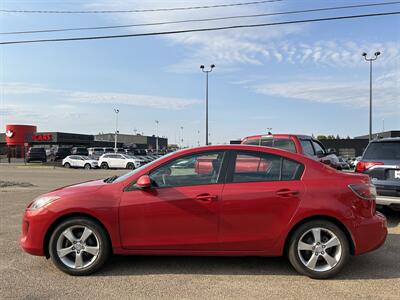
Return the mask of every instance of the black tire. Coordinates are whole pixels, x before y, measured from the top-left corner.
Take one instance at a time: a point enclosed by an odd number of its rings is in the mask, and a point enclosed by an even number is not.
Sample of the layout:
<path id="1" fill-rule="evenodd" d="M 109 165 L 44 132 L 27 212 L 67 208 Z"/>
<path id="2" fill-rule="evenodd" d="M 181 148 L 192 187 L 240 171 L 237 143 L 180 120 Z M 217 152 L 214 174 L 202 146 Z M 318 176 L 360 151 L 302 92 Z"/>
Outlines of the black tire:
<path id="1" fill-rule="evenodd" d="M 88 170 L 91 169 L 91 165 L 88 163 L 84 165 L 84 168 Z"/>
<path id="2" fill-rule="evenodd" d="M 74 217 L 64 221 L 56 227 L 51 235 L 49 242 L 49 253 L 52 261 L 58 269 L 68 274 L 76 276 L 83 276 L 91 274 L 95 272 L 103 266 L 107 261 L 111 253 L 111 248 L 109 239 L 107 234 L 101 225 L 97 222 L 89 218 L 83 217 Z M 88 228 L 97 236 L 99 247 L 99 251 L 97 256 L 93 262 L 89 265 L 87 267 L 83 267 L 79 269 L 72 268 L 64 263 L 60 258 L 57 253 L 57 242 L 59 238 L 63 233 L 66 229 L 70 228 L 72 226 L 84 226 Z M 82 250 L 82 256 L 84 251 Z M 73 252 L 71 255 L 74 256 Z"/>
<path id="3" fill-rule="evenodd" d="M 104 162 L 101 164 L 101 168 L 104 169 L 109 169 L 108 163 Z"/>
<path id="4" fill-rule="evenodd" d="M 127 169 L 133 169 L 131 170 L 135 169 L 135 167 L 133 163 L 128 163 L 126 166 Z"/>
<path id="5" fill-rule="evenodd" d="M 290 262 L 296 271 L 300 273 L 308 276 L 315 279 L 325 279 L 330 278 L 338 274 L 341 270 L 346 264 L 350 256 L 349 242 L 344 232 L 338 226 L 331 222 L 324 220 L 314 220 L 303 224 L 298 228 L 294 231 L 290 238 L 288 250 L 288 257 Z M 302 261 L 298 252 L 297 248 L 300 238 L 308 231 L 313 228 L 319 228 L 326 229 L 332 232 L 339 239 L 341 248 L 341 256 L 336 265 L 329 270 L 325 271 L 315 271 L 307 267 Z M 318 258 L 323 264 L 322 258 Z M 314 254 L 310 251 L 312 256 Z"/>
<path id="6" fill-rule="evenodd" d="M 70 163 L 66 162 L 64 165 L 65 168 L 70 168 L 71 167 Z"/>

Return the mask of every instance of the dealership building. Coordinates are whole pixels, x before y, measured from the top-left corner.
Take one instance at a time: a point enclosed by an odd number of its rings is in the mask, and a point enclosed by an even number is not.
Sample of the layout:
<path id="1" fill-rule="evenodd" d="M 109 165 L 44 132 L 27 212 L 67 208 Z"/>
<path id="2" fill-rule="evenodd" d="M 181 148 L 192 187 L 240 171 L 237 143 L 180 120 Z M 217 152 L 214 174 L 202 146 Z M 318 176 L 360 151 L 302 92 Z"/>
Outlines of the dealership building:
<path id="1" fill-rule="evenodd" d="M 114 147 L 114 134 L 100 134 L 96 135 L 72 133 L 60 132 L 43 132 L 37 131 L 37 126 L 33 125 L 28 125 L 8 124 L 5 129 L 5 133 L 0 133 L 0 154 L 5 155 L 9 153 L 13 157 L 24 157 L 24 155 L 29 148 L 34 146 L 47 148 L 56 147 L 72 147 L 76 146 L 93 147 Z M 118 140 L 117 147 L 128 147 L 132 149 L 156 149 L 157 139 L 155 136 L 144 136 L 139 134 L 135 135 L 122 134 L 118 134 Z M 159 149 L 166 149 L 168 144 L 168 139 L 159 137 L 158 140 Z"/>

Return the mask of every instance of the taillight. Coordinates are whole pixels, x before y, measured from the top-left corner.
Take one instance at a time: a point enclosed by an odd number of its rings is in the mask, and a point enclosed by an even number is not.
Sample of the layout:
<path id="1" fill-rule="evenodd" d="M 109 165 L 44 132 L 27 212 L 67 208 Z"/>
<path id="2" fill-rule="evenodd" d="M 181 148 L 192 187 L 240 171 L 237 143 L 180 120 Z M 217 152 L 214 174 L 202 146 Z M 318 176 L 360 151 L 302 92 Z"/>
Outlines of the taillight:
<path id="1" fill-rule="evenodd" d="M 382 165 L 385 163 L 381 162 L 365 162 L 362 161 L 358 162 L 355 168 L 355 172 L 359 172 L 361 173 L 367 170 L 376 165 Z"/>
<path id="2" fill-rule="evenodd" d="M 356 196 L 362 199 L 367 200 L 376 200 L 376 189 L 374 185 L 369 183 L 361 183 L 357 184 L 351 184 L 348 186 Z"/>

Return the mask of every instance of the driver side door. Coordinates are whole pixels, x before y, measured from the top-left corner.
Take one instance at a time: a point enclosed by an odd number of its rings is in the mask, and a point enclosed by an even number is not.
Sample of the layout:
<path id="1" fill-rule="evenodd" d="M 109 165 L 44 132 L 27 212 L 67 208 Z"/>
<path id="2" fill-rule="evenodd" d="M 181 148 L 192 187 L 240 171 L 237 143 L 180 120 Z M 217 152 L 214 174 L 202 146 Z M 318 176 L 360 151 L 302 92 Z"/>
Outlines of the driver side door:
<path id="1" fill-rule="evenodd" d="M 219 201 L 222 193 L 224 173 L 222 166 L 224 162 L 224 151 L 198 153 L 183 157 L 177 158 L 149 172 L 153 187 L 144 190 L 136 189 L 124 192 L 121 200 L 120 211 L 120 224 L 123 247 L 131 249 L 162 250 L 218 250 Z"/>

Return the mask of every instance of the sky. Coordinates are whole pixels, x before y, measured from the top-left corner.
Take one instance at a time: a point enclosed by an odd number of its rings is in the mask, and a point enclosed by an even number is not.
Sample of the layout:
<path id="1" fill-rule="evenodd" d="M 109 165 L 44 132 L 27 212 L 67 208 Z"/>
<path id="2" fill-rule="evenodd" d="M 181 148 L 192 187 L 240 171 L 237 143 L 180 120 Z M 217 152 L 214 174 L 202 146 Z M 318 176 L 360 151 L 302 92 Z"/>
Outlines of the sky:
<path id="1" fill-rule="evenodd" d="M 360 54 L 366 51 L 370 57 L 377 51 L 383 53 L 373 65 L 373 131 L 400 130 L 400 15 L 345 20 L 158 36 L 86 41 L 5 45 L 0 45 L 0 131 L 5 132 L 5 124 L 33 124 L 38 126 L 38 131 L 56 131 L 95 134 L 101 132 L 115 132 L 115 108 L 119 109 L 119 132 L 127 134 L 140 133 L 152 136 L 156 131 L 155 119 L 159 121 L 159 135 L 169 137 L 169 143 L 177 143 L 183 137 L 184 145 L 192 146 L 205 143 L 205 76 L 198 66 L 216 64 L 209 76 L 209 138 L 211 143 L 224 143 L 250 135 L 266 133 L 270 127 L 274 133 L 331 134 L 351 137 L 368 134 L 369 106 L 369 65 Z M 374 3 L 386 1 L 284 0 L 243 6 L 191 10 L 111 14 L 36 14 L 0 13 L 0 32 L 43 29 L 133 24 L 279 12 L 346 5 Z M 400 4 L 387 6 L 254 18 L 76 32 L 14 35 L 0 35 L 0 41 L 24 39 L 136 33 L 275 22 L 378 12 L 400 11 Z M 33 1 L 1 0 L 0 9 L 43 10 L 115 10 L 187 7 L 200 5 L 249 2 L 245 0 L 166 1 L 102 0 Z"/>

